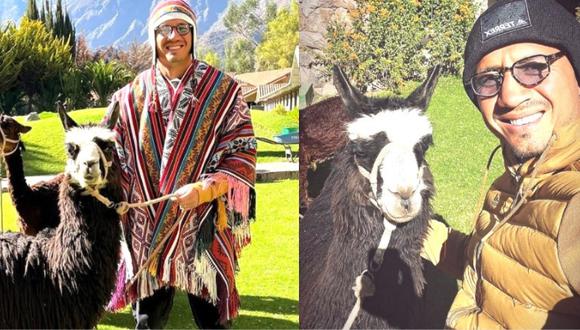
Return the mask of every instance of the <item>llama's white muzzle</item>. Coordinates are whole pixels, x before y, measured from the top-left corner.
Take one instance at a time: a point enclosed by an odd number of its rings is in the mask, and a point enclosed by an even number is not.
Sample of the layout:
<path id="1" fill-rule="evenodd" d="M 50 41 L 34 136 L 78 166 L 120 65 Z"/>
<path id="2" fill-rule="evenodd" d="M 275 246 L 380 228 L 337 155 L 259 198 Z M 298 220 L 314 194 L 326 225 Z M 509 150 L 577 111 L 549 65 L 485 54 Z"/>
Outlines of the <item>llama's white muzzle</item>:
<path id="1" fill-rule="evenodd" d="M 89 187 L 98 189 L 106 184 L 106 172 L 101 171 L 101 160 L 106 164 L 106 160 L 101 150 L 95 142 L 82 145 L 76 158 L 74 159 L 69 159 L 67 166 L 67 173 L 70 174 L 71 178 L 83 188 Z"/>
<path id="2" fill-rule="evenodd" d="M 381 154 L 381 160 L 377 159 L 378 165 L 376 197 L 383 212 L 388 216 L 390 220 L 396 223 L 402 223 L 410 221 L 421 212 L 422 202 L 421 192 L 425 187 L 423 180 L 423 167 L 418 165 L 417 159 L 413 151 L 413 146 L 395 143 L 387 144 Z"/>

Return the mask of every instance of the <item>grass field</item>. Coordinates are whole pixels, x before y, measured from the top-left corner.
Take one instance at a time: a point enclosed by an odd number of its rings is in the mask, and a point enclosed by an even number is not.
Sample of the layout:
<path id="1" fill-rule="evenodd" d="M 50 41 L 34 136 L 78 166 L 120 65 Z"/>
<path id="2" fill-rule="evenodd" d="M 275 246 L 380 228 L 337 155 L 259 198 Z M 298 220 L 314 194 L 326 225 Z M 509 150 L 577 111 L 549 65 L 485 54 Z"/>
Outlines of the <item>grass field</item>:
<path id="1" fill-rule="evenodd" d="M 50 112 L 41 112 L 39 121 L 25 122 L 23 118 L 16 117 L 20 122 L 32 127 L 31 132 L 21 135 L 27 150 L 23 155 L 26 175 L 38 175 L 58 173 L 64 169 L 65 156 L 63 142 L 64 132 L 57 114 Z M 281 114 L 272 112 L 252 111 L 252 119 L 256 135 L 269 138 L 280 133 L 283 127 L 298 127 L 297 109 L 286 114 Z M 269 162 L 286 161 L 283 147 L 279 145 L 274 145 L 258 142 L 258 162 Z M 100 108 L 72 111 L 68 114 L 79 123 L 100 122 L 106 109 Z M 293 152 L 297 154 L 298 146 L 293 145 Z"/>
<path id="2" fill-rule="evenodd" d="M 256 184 L 257 196 L 257 220 L 252 226 L 252 243 L 244 249 L 240 261 L 240 271 L 237 277 L 238 290 L 241 297 L 241 312 L 234 324 L 234 328 L 247 329 L 277 329 L 298 328 L 298 184 L 298 180 L 284 180 L 268 183 L 260 183 Z M 176 297 L 167 328 L 176 329 L 195 328 L 189 308 L 186 295 L 179 292 Z M 98 325 L 98 329 L 123 329 L 134 328 L 134 322 L 129 307 L 116 314 L 107 313 Z M 4 209 L 5 230 L 17 231 L 14 209 L 10 206 L 10 197 L 5 193 L 2 194 Z"/>
<path id="3" fill-rule="evenodd" d="M 257 220 L 252 226 L 252 243 L 243 251 L 237 281 L 242 306 L 233 328 L 298 328 L 298 180 L 285 180 L 268 183 L 260 183 L 256 184 L 257 196 Z M 64 167 L 63 132 L 58 116 L 54 113 L 40 113 L 41 121 L 25 123 L 34 128 L 23 136 L 27 150 L 24 154 L 25 171 L 26 175 L 52 174 L 62 171 Z M 256 135 L 270 138 L 280 132 L 283 127 L 297 127 L 297 113 L 292 112 L 286 115 L 256 111 L 252 114 Z M 180 292 L 176 297 L 168 325 L 169 329 L 195 328 L 186 295 Z M 134 323 L 129 307 L 119 313 L 105 315 L 97 327 L 101 329 L 123 329 L 134 328 Z M 2 198 L 3 213 L 2 228 L 6 231 L 17 231 L 16 216 L 9 194 L 3 193 Z M 283 146 L 258 144 L 258 162 L 285 161 Z M 101 121 L 105 109 L 91 109 L 71 112 L 71 117 L 80 123 Z M 297 145 L 293 150 L 297 152 Z"/>
<path id="4" fill-rule="evenodd" d="M 457 78 L 444 77 L 439 80 L 438 86 L 433 96 L 427 114 L 433 124 L 434 138 L 434 145 L 428 152 L 427 159 L 434 176 L 437 191 L 433 204 L 435 212 L 441 214 L 455 228 L 465 232 L 471 231 L 475 210 L 481 187 L 487 161 L 492 151 L 499 143 L 486 127 L 478 111 L 465 94 L 461 81 Z M 501 153 L 498 153 L 493 161 L 486 187 L 500 174 L 503 168 Z"/>

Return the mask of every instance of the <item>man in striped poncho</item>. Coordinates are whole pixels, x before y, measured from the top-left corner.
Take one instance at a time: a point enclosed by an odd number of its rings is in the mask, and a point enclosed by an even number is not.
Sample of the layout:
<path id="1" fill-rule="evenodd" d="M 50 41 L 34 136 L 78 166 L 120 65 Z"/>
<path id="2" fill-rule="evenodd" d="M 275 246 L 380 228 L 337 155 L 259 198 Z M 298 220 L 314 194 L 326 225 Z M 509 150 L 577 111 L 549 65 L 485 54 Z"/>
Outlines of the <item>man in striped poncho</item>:
<path id="1" fill-rule="evenodd" d="M 153 260 L 129 291 L 138 328 L 162 328 L 167 321 L 176 287 L 187 291 L 195 321 L 200 328 L 220 328 L 228 325 L 238 312 L 239 300 L 234 278 L 239 252 L 250 240 L 249 223 L 255 216 L 255 198 L 254 191 L 256 144 L 248 108 L 242 97 L 238 84 L 230 77 L 195 58 L 196 16 L 188 4 L 182 0 L 161 1 L 153 10 L 148 21 L 149 37 L 153 51 L 153 67 L 139 75 L 136 79 L 114 95 L 113 99 L 121 103 L 121 117 L 117 125 L 119 158 L 123 169 L 123 182 L 126 200 L 132 203 L 145 201 L 176 192 L 177 198 L 147 207 L 130 209 L 123 220 L 134 269 L 142 268 L 149 258 Z M 163 246 L 158 254 L 152 253 L 159 245 Z M 180 222 L 175 231 L 169 231 L 176 222 Z M 161 240 L 168 235 L 169 239 L 162 245 Z"/>

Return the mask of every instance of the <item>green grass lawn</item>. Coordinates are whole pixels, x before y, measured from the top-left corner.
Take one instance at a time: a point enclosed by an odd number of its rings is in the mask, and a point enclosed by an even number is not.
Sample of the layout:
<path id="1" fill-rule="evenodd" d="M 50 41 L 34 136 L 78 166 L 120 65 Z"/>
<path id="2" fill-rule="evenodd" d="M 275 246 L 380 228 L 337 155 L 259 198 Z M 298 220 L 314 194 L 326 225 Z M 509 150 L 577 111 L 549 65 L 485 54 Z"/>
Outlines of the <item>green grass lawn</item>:
<path id="1" fill-rule="evenodd" d="M 15 117 L 22 123 L 32 127 L 31 132 L 21 135 L 27 150 L 23 156 L 26 175 L 38 175 L 58 173 L 63 171 L 65 162 L 65 155 L 63 143 L 64 132 L 57 114 L 50 112 L 41 112 L 39 121 L 25 122 L 22 117 Z M 283 127 L 298 127 L 297 109 L 287 114 L 281 114 L 273 112 L 252 111 L 252 119 L 256 135 L 269 138 L 280 133 Z M 282 145 L 273 145 L 258 141 L 258 162 L 269 162 L 286 161 Z M 68 114 L 78 123 L 99 122 L 102 118 L 106 109 L 100 108 L 72 111 Z M 291 146 L 295 155 L 298 150 L 298 145 Z"/>
<path id="2" fill-rule="evenodd" d="M 270 139 L 274 136 L 280 134 L 284 127 L 298 127 L 298 110 L 296 109 L 284 115 L 274 112 L 268 112 L 256 110 L 252 111 L 252 120 L 256 136 L 263 137 Z M 284 155 L 284 150 L 283 146 L 266 143 L 262 141 L 258 141 L 258 156 L 260 162 L 268 162 L 285 160 Z M 293 155 L 298 156 L 298 145 L 291 145 Z"/>
<path id="3" fill-rule="evenodd" d="M 497 138 L 487 129 L 479 112 L 466 96 L 460 78 L 444 77 L 440 79 L 427 113 L 433 125 L 434 138 L 434 145 L 428 152 L 427 159 L 434 176 L 437 191 L 433 204 L 435 212 L 440 214 L 455 228 L 465 232 L 471 231 L 477 202 L 487 161 L 491 152 L 499 143 Z M 498 153 L 493 162 L 486 188 L 500 174 L 503 169 L 501 153 Z"/>
<path id="4" fill-rule="evenodd" d="M 256 184 L 257 194 L 257 220 L 252 226 L 252 243 L 243 250 L 237 280 L 238 290 L 241 297 L 241 313 L 234 323 L 234 328 L 247 329 L 269 329 L 298 328 L 298 184 L 298 180 L 284 180 L 268 183 L 260 183 Z M 168 329 L 182 329 L 195 327 L 193 322 L 186 295 L 180 292 L 176 297 L 168 325 Z M 121 312 L 114 314 L 107 313 L 98 325 L 98 329 L 122 329 L 135 328 L 129 307 Z M 4 211 L 4 230 L 18 231 L 13 210 L 8 193 L 2 194 Z"/>
<path id="5" fill-rule="evenodd" d="M 298 328 L 298 180 L 285 180 L 274 182 L 257 184 L 257 220 L 252 226 L 252 243 L 243 251 L 237 281 L 242 307 L 239 315 L 234 324 L 234 328 Z M 24 154 L 25 174 L 30 175 L 50 174 L 61 172 L 64 167 L 63 131 L 60 121 L 55 113 L 40 113 L 41 120 L 24 123 L 34 128 L 22 136 L 27 149 Z M 298 127 L 297 110 L 286 115 L 257 111 L 253 111 L 252 116 L 256 135 L 270 138 L 280 132 L 283 127 Z M 194 326 L 186 295 L 180 292 L 176 297 L 168 326 L 172 329 L 192 328 Z M 102 329 L 120 329 L 135 328 L 129 307 L 119 313 L 105 315 L 98 327 Z M 4 231 L 18 231 L 15 212 L 8 194 L 4 193 L 2 197 L 2 227 Z M 286 161 L 283 146 L 258 144 L 258 162 Z M 101 121 L 105 108 L 74 111 L 70 113 L 71 117 L 80 123 Z M 293 150 L 297 152 L 297 145 Z"/>

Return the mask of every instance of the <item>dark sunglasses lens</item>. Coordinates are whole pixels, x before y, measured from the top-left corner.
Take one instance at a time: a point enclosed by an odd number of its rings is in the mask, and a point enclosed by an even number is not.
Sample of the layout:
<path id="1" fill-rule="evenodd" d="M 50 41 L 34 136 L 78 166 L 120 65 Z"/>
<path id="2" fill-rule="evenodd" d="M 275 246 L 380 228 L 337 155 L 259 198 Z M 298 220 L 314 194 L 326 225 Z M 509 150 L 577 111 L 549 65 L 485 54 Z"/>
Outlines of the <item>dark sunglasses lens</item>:
<path id="1" fill-rule="evenodd" d="M 471 82 L 474 90 L 477 95 L 484 96 L 490 96 L 494 95 L 498 92 L 501 81 L 501 77 L 499 73 L 495 72 L 490 72 L 486 73 L 479 74 L 473 77 Z"/>
<path id="2" fill-rule="evenodd" d="M 190 29 L 189 25 L 187 24 L 179 24 L 181 25 L 177 25 L 176 28 L 177 32 L 181 35 L 185 35 L 189 33 Z"/>
<path id="3" fill-rule="evenodd" d="M 527 86 L 531 86 L 535 85 L 539 83 L 549 75 L 550 69 L 548 64 L 544 56 L 537 56 L 523 61 L 520 63 L 515 63 L 513 67 L 513 73 L 516 79 L 522 84 Z"/>

